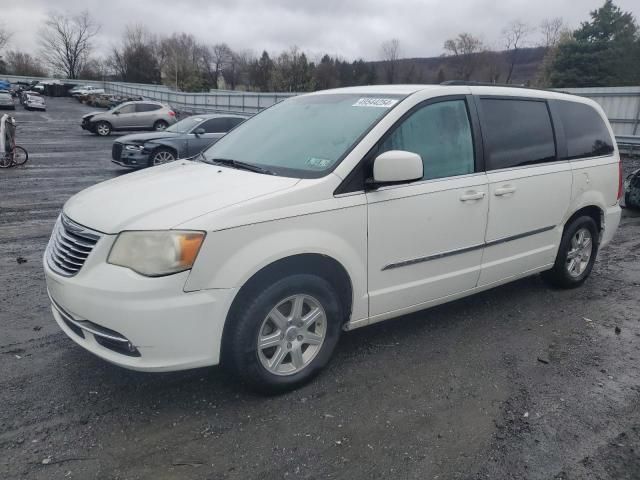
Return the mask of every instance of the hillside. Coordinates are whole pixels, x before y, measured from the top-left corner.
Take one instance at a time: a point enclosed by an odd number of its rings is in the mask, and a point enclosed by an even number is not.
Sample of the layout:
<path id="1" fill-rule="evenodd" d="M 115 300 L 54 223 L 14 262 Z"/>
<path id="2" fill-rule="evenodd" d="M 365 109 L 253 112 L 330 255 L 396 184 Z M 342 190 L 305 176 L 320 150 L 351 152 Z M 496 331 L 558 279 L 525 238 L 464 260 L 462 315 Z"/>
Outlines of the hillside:
<path id="1" fill-rule="evenodd" d="M 447 56 L 420 58 L 397 59 L 396 70 L 394 77 L 394 83 L 439 83 L 446 80 L 461 79 L 467 80 L 502 83 L 506 81 L 511 63 L 511 59 L 515 60 L 510 83 L 526 84 L 534 81 L 541 65 L 546 51 L 543 47 L 521 49 L 515 53 L 508 51 L 490 51 L 457 57 Z M 378 83 L 389 83 L 389 63 L 381 61 L 367 62 L 375 67 Z"/>

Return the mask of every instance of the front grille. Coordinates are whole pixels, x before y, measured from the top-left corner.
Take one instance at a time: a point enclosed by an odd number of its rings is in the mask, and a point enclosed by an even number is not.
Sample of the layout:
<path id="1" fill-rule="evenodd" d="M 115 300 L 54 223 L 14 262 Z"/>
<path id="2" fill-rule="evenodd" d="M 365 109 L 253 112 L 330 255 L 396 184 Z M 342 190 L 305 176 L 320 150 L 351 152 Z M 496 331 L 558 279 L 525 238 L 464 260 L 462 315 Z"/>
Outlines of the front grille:
<path id="1" fill-rule="evenodd" d="M 118 161 L 121 159 L 121 155 L 123 147 L 124 146 L 120 143 L 114 142 L 113 146 L 112 147 L 112 159 Z"/>
<path id="2" fill-rule="evenodd" d="M 70 277 L 76 274 L 82 267 L 101 235 L 99 233 L 82 226 L 72 221 L 62 214 L 59 218 L 55 225 L 51 238 L 47 247 L 46 255 L 49 267 L 57 273 L 64 276 Z"/>

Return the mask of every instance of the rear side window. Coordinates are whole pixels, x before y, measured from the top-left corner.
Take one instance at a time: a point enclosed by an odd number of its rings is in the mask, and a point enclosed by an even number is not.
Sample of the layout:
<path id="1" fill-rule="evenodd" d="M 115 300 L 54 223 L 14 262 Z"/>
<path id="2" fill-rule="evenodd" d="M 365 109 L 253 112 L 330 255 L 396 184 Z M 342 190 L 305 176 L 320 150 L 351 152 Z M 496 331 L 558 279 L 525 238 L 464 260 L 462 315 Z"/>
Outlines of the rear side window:
<path id="1" fill-rule="evenodd" d="M 152 104 L 136 104 L 136 112 L 148 112 L 158 110 L 162 107 L 160 105 Z"/>
<path id="2" fill-rule="evenodd" d="M 567 147 L 567 159 L 574 159 L 611 154 L 614 150 L 613 143 L 606 125 L 599 113 L 593 108 L 586 104 L 568 101 L 556 101 L 555 105 L 564 130 Z"/>
<path id="3" fill-rule="evenodd" d="M 552 161 L 556 161 L 556 151 L 553 130 L 549 113 L 546 102 L 538 101 L 482 98 L 481 102 L 482 116 L 482 128 L 487 154 L 486 165 L 488 170 L 494 170 Z"/>
<path id="4" fill-rule="evenodd" d="M 404 150 L 419 154 L 422 159 L 424 167 L 423 179 L 434 179 L 466 174 L 474 173 L 474 154 L 472 133 L 465 100 L 451 100 L 428 105 L 421 107 L 400 123 L 390 135 L 382 143 L 378 153 L 382 153 L 390 150 Z"/>

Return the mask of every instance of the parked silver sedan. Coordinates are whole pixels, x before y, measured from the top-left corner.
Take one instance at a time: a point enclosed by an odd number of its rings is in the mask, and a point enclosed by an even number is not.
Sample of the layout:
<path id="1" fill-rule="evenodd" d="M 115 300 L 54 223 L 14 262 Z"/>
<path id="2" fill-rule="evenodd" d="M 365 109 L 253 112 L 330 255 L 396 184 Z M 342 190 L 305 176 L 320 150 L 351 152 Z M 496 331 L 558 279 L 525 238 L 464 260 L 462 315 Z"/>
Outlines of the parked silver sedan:
<path id="1" fill-rule="evenodd" d="M 135 101 L 121 104 L 106 112 L 94 112 L 83 116 L 81 127 L 84 129 L 101 136 L 108 136 L 112 131 L 123 130 L 129 131 L 138 130 L 148 130 L 163 131 L 169 126 L 173 124 L 177 121 L 175 112 L 168 106 L 158 102 L 152 101 Z"/>

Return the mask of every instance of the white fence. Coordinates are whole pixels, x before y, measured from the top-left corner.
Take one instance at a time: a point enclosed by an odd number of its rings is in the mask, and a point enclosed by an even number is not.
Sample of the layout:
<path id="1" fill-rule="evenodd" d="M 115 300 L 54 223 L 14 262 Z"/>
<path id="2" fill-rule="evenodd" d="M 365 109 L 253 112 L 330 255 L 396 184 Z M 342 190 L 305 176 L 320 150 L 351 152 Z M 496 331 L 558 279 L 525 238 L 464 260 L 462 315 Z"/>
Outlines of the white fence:
<path id="1" fill-rule="evenodd" d="M 66 84 L 83 85 L 90 85 L 100 88 L 104 88 L 107 93 L 130 96 L 139 96 L 169 104 L 176 110 L 188 113 L 232 112 L 253 114 L 276 103 L 297 94 L 291 93 L 265 93 L 219 90 L 214 90 L 207 93 L 199 93 L 177 92 L 164 85 L 138 84 L 132 83 L 77 80 L 65 80 L 60 80 Z M 0 79 L 6 79 L 12 82 L 25 81 L 40 81 L 55 80 L 46 78 L 3 75 Z"/>

